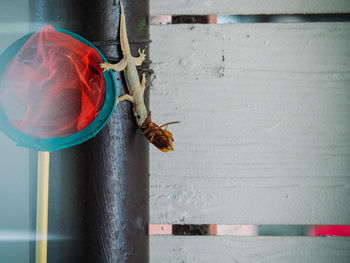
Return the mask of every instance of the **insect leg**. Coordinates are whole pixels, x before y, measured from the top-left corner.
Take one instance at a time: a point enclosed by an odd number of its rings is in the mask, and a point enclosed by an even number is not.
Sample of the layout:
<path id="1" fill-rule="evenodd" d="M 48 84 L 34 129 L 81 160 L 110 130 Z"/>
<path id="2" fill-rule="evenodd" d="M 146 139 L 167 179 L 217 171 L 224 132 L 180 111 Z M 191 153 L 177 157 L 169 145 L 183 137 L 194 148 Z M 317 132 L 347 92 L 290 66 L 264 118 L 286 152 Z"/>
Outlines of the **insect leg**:
<path id="1" fill-rule="evenodd" d="M 154 132 L 153 132 L 149 140 L 152 144 L 153 143 L 153 139 L 154 139 L 156 133 Z"/>

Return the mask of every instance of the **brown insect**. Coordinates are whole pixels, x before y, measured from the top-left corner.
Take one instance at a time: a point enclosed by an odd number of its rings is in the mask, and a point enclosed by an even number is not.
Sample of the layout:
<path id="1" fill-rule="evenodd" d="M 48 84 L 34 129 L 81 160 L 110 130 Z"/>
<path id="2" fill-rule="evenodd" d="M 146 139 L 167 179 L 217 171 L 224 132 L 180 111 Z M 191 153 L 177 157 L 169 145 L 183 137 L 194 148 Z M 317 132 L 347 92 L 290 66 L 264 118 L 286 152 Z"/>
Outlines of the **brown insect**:
<path id="1" fill-rule="evenodd" d="M 167 131 L 166 128 L 164 130 L 162 127 L 170 125 L 170 124 L 179 123 L 179 121 L 172 122 L 166 123 L 160 126 L 159 126 L 155 123 L 151 121 L 151 115 L 148 111 L 148 115 L 144 122 L 140 128 L 142 131 L 144 135 L 148 140 L 151 143 L 163 152 L 173 151 L 174 147 L 172 142 L 174 141 L 173 137 L 171 132 Z"/>

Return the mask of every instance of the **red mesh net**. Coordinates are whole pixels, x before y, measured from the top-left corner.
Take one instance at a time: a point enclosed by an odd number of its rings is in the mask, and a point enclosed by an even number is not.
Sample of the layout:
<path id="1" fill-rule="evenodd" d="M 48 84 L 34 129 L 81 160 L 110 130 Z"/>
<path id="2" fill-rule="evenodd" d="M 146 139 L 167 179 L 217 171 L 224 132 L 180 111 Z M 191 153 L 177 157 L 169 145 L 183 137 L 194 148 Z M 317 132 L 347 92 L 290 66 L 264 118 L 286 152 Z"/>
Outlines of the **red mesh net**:
<path id="1" fill-rule="evenodd" d="M 45 26 L 31 36 L 14 58 L 10 60 L 1 77 L 0 102 L 12 125 L 25 134 L 38 138 L 61 137 L 70 135 L 83 129 L 91 123 L 101 110 L 105 97 L 105 85 L 102 71 L 98 64 L 103 62 L 101 57 L 95 49 L 89 47 L 68 35 L 57 31 L 51 26 Z"/>

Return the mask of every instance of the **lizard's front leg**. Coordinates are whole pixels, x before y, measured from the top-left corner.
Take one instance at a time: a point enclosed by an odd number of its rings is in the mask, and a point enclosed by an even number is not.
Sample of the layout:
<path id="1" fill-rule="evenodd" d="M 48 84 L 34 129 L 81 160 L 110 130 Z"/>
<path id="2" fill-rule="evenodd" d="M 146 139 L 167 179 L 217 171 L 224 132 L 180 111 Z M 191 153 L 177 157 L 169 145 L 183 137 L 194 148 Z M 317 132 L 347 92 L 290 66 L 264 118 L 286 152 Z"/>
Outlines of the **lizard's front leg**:
<path id="1" fill-rule="evenodd" d="M 119 72 L 123 70 L 124 70 L 127 65 L 127 59 L 125 56 L 121 61 L 116 64 L 112 64 L 107 62 L 101 63 L 100 66 L 103 70 L 103 71 L 107 71 L 111 69 L 113 69 L 115 71 Z"/>
<path id="2" fill-rule="evenodd" d="M 145 88 L 146 84 L 145 86 L 146 80 L 146 74 L 144 73 L 142 73 L 141 86 L 143 94 L 145 90 Z"/>
<path id="3" fill-rule="evenodd" d="M 140 48 L 139 50 L 138 48 L 139 57 L 133 57 L 134 62 L 136 66 L 138 66 L 142 65 L 142 63 L 145 59 L 146 58 L 145 49 L 141 52 Z"/>
<path id="4" fill-rule="evenodd" d="M 132 102 L 130 103 L 134 103 L 134 98 L 128 94 L 123 94 L 125 95 L 122 95 L 117 98 L 117 103 L 115 104 L 118 104 L 122 101 L 126 100 Z"/>

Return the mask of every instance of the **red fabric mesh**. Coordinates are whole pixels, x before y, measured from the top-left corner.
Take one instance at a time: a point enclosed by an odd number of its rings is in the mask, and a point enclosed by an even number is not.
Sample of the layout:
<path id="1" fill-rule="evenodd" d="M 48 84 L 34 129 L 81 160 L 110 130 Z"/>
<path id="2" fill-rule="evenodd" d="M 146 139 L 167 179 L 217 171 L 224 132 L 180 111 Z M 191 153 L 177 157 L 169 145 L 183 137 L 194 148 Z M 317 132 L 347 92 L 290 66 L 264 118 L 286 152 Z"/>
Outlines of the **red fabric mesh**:
<path id="1" fill-rule="evenodd" d="M 101 110 L 105 97 L 105 85 L 102 71 L 98 64 L 103 62 L 101 57 L 95 49 L 89 47 L 66 34 L 57 31 L 51 26 L 45 26 L 31 36 L 14 58 L 10 60 L 1 77 L 2 81 L 0 89 L 0 102 L 12 125 L 25 134 L 38 138 L 63 137 L 73 134 L 83 129 L 91 123 Z"/>

